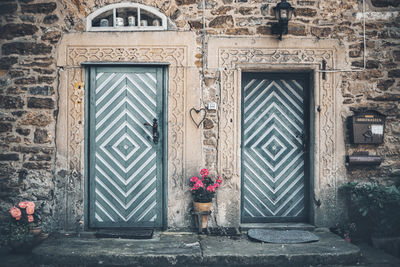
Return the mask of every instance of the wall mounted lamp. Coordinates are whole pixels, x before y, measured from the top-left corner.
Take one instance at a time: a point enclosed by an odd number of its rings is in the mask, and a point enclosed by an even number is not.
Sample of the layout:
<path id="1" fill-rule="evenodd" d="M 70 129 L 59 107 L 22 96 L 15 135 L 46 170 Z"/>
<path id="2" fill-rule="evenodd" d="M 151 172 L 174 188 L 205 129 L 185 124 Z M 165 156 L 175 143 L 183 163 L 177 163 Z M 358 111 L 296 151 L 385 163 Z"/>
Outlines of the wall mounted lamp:
<path id="1" fill-rule="evenodd" d="M 292 16 L 294 12 L 295 7 L 294 9 L 290 4 L 291 3 L 287 3 L 286 0 L 281 0 L 281 2 L 276 5 L 277 6 L 273 8 L 275 17 L 279 21 L 276 23 L 272 24 L 272 33 L 275 34 L 279 34 L 279 40 L 282 40 L 282 35 L 288 33 L 288 23 Z"/>

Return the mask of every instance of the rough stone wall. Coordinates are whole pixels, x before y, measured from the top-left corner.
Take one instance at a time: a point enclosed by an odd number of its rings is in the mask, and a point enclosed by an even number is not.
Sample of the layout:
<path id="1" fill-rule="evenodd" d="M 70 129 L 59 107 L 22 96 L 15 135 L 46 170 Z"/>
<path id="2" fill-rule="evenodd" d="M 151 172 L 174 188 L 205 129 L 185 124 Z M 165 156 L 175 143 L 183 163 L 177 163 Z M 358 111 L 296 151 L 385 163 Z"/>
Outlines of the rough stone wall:
<path id="1" fill-rule="evenodd" d="M 82 192 L 81 188 L 73 188 L 77 180 L 82 179 L 82 174 L 66 172 L 55 173 L 56 158 L 55 143 L 58 102 L 58 70 L 55 63 L 58 42 L 64 33 L 85 31 L 85 17 L 99 7 L 123 1 L 107 0 L 3 0 L 0 4 L 0 149 L 0 221 L 5 221 L 11 204 L 23 199 L 35 200 L 47 219 L 48 225 L 53 229 L 77 229 L 81 227 L 82 217 L 82 203 L 74 203 L 68 208 L 76 212 L 60 210 L 60 203 L 68 192 Z M 289 34 L 283 38 L 306 37 L 317 39 L 338 40 L 346 51 L 347 68 L 363 68 L 363 56 L 367 58 L 366 70 L 358 72 L 338 72 L 339 86 L 342 96 L 342 104 L 339 109 L 343 124 L 352 111 L 364 107 L 376 109 L 388 116 L 384 144 L 379 146 L 351 146 L 347 136 L 344 148 L 347 154 L 357 150 L 364 149 L 382 156 L 385 162 L 377 168 L 347 169 L 345 179 L 362 180 L 373 179 L 390 183 L 400 184 L 400 88 L 400 15 L 400 3 L 395 0 L 366 0 L 367 16 L 366 22 L 367 54 L 363 54 L 362 43 L 362 0 L 337 0 L 313 1 L 291 0 L 291 4 L 296 8 L 296 16 L 289 22 Z M 184 31 L 195 31 L 197 35 L 198 53 L 192 57 L 200 72 L 204 71 L 202 90 L 202 103 L 219 102 L 220 84 L 220 71 L 207 67 L 207 37 L 212 36 L 270 36 L 271 24 L 275 21 L 271 10 L 279 0 L 205 0 L 205 7 L 202 0 L 144 0 L 135 2 L 155 7 L 168 16 L 173 30 Z M 219 119 L 217 112 L 209 111 L 203 126 L 203 156 L 198 168 L 207 167 L 215 172 L 218 164 Z M 205 44 L 202 43 L 203 13 L 205 17 Z M 234 186 L 227 177 L 226 188 Z M 71 217 L 66 218 L 66 214 L 77 214 Z M 218 225 L 214 215 L 213 224 Z M 344 159 L 340 167 L 344 169 Z"/>

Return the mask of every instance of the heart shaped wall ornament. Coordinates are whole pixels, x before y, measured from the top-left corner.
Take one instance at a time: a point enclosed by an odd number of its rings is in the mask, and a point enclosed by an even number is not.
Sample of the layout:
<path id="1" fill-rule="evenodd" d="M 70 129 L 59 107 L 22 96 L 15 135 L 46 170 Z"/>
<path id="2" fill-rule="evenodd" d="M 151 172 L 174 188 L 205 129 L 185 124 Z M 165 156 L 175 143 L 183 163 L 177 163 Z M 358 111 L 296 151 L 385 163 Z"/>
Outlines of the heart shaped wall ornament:
<path id="1" fill-rule="evenodd" d="M 197 128 L 199 128 L 201 124 L 205 119 L 207 114 L 207 112 L 205 108 L 195 109 L 194 107 L 190 109 L 190 116 L 192 120 L 195 124 Z"/>

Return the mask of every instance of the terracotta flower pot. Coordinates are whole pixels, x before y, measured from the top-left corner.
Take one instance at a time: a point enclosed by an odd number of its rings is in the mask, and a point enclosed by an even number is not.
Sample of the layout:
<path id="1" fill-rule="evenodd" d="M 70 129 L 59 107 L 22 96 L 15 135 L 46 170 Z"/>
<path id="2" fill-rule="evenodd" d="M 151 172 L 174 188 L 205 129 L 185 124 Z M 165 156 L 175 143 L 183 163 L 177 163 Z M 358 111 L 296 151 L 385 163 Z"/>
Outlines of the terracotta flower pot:
<path id="1" fill-rule="evenodd" d="M 35 237 L 39 236 L 40 235 L 42 231 L 42 227 L 40 226 L 36 226 L 38 227 L 33 227 L 29 229 L 29 233 Z"/>
<path id="2" fill-rule="evenodd" d="M 193 202 L 194 210 L 197 212 L 209 212 L 211 208 L 212 202 L 204 203 L 197 202 Z M 206 215 L 198 215 L 203 217 L 201 221 L 202 228 L 207 228 L 207 225 L 209 214 L 204 214 Z"/>

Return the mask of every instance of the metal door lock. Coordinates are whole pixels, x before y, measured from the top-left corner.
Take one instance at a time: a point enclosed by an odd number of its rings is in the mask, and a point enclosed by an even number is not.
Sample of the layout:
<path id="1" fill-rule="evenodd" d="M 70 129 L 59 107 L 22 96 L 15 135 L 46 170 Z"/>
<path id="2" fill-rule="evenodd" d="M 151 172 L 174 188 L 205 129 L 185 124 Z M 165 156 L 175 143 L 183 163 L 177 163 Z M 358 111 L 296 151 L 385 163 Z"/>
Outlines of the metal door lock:
<path id="1" fill-rule="evenodd" d="M 146 122 L 147 123 L 144 123 L 145 126 L 149 126 L 152 127 L 153 133 L 153 140 L 154 144 L 158 144 L 159 135 L 158 130 L 158 122 L 156 118 L 154 118 L 153 121 L 153 125 L 150 124 Z"/>

